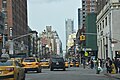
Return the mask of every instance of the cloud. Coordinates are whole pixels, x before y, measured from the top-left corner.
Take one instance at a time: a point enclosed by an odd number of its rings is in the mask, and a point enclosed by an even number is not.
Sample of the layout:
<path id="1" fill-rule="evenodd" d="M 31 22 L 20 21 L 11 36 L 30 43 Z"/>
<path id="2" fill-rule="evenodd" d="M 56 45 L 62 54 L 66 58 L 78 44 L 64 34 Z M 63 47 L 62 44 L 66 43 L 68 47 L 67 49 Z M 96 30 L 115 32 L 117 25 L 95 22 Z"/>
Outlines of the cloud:
<path id="1" fill-rule="evenodd" d="M 29 0 L 29 2 L 38 4 L 49 3 L 56 2 L 65 1 L 67 0 Z"/>

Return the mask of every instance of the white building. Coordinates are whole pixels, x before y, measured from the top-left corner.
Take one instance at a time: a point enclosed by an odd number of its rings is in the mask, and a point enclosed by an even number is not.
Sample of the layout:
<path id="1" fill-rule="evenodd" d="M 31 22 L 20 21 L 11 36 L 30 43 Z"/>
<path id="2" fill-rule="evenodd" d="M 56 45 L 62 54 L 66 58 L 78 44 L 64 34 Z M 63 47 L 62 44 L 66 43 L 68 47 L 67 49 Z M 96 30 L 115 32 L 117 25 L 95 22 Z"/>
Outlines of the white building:
<path id="1" fill-rule="evenodd" d="M 97 26 L 97 37 L 98 53 L 98 58 L 105 59 L 107 58 L 105 57 L 109 57 L 112 58 L 116 57 L 116 55 L 120 50 L 120 42 L 119 44 L 120 38 L 120 1 L 118 0 L 108 0 L 106 4 L 102 10 L 100 12 L 97 17 L 97 22 L 96 20 Z"/>
<path id="2" fill-rule="evenodd" d="M 66 33 L 66 44 L 67 46 L 67 42 L 69 35 L 73 33 L 74 31 L 74 21 L 71 19 L 67 19 L 66 21 L 65 19 L 65 23 Z"/>

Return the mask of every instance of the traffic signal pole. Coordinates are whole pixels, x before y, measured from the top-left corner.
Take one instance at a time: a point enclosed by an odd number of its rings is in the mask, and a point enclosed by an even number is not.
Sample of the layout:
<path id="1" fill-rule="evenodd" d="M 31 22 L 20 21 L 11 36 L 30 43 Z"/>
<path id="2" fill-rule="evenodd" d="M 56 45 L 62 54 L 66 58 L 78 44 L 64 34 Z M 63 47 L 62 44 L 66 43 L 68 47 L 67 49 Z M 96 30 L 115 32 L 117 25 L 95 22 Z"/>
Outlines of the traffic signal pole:
<path id="1" fill-rule="evenodd" d="M 9 52 L 10 54 L 14 54 L 14 46 L 13 48 L 14 42 L 15 40 L 28 36 L 33 34 L 34 33 L 29 33 L 24 35 L 18 36 L 20 37 L 13 38 L 10 40 L 9 41 L 10 47 L 9 48 Z M 10 37 L 12 37 L 12 35 L 10 33 Z M 11 33 L 13 32 L 9 32 Z"/>

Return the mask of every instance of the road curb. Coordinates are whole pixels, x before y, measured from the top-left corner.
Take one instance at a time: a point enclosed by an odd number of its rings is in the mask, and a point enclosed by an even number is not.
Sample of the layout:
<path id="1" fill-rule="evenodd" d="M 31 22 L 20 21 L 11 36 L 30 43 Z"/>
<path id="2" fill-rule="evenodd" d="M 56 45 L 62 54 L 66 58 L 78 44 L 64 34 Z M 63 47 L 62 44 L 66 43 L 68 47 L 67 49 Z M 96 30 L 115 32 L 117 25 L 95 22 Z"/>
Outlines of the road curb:
<path id="1" fill-rule="evenodd" d="M 105 73 L 104 75 L 109 76 L 107 77 L 111 77 L 116 79 L 120 79 L 120 77 L 110 75 L 110 74 Z"/>

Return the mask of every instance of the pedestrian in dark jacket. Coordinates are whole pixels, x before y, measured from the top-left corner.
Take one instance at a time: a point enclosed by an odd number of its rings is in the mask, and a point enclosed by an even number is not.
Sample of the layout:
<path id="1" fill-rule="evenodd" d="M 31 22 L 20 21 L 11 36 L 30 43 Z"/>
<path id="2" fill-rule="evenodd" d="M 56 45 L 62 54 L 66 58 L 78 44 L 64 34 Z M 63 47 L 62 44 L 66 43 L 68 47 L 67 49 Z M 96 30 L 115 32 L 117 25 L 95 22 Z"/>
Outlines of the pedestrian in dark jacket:
<path id="1" fill-rule="evenodd" d="M 120 72 L 120 59 L 118 59 L 118 64 L 119 74 Z"/>
<path id="2" fill-rule="evenodd" d="M 114 63 L 116 71 L 117 74 L 118 72 L 119 64 L 119 60 L 116 58 L 115 57 Z"/>
<path id="3" fill-rule="evenodd" d="M 91 69 L 95 68 L 94 67 L 94 65 L 93 58 L 90 63 L 91 63 Z"/>
<path id="4" fill-rule="evenodd" d="M 107 73 L 111 73 L 112 71 L 112 60 L 109 58 L 107 58 L 106 63 Z"/>

